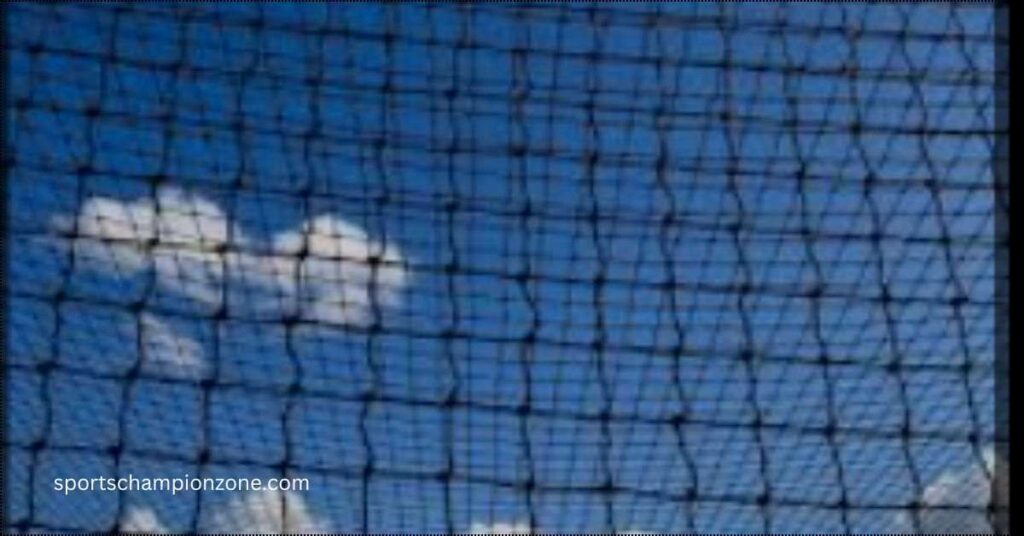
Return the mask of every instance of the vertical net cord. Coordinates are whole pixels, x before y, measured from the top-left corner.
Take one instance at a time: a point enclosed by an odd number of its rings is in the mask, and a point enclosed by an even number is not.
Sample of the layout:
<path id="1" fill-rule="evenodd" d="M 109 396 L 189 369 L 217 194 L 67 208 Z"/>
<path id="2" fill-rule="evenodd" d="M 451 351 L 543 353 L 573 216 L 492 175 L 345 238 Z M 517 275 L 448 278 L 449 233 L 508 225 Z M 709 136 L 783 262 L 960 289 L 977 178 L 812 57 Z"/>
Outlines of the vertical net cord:
<path id="1" fill-rule="evenodd" d="M 838 431 L 837 407 L 830 368 L 831 357 L 827 341 L 823 333 L 822 322 L 821 300 L 824 294 L 825 279 L 821 263 L 815 250 L 808 197 L 807 158 L 804 154 L 795 129 L 789 129 L 789 141 L 796 155 L 797 165 L 796 185 L 800 214 L 800 233 L 806 257 L 811 261 L 814 279 L 807 296 L 811 302 L 811 320 L 820 363 L 826 384 L 827 420 L 825 432 L 832 463 L 836 466 L 837 478 L 840 485 L 838 504 L 845 533 L 850 535 L 852 530 L 848 513 L 850 504 L 847 491 L 846 478 L 837 437 Z M 787 72 L 783 80 L 783 93 L 786 100 L 787 117 L 791 124 L 800 125 L 798 97 L 793 88 L 793 76 Z M 784 40 L 782 48 L 782 54 L 786 61 L 794 61 Z M 782 21 L 777 19 L 779 33 L 784 31 Z"/>
<path id="2" fill-rule="evenodd" d="M 863 123 L 859 107 L 855 105 L 853 123 L 850 127 L 853 137 L 854 149 L 860 156 L 867 168 L 862 189 L 863 197 L 870 213 L 872 228 L 870 239 L 875 275 L 879 285 L 878 299 L 881 304 L 885 327 L 885 338 L 891 356 L 886 370 L 899 382 L 899 399 L 902 410 L 901 437 L 901 451 L 905 461 L 909 467 L 913 466 L 913 456 L 910 450 L 911 417 L 906 382 L 903 372 L 897 323 L 892 310 L 893 297 L 889 285 L 883 248 L 884 226 L 880 210 L 874 196 L 878 180 L 877 173 L 872 167 L 862 136 Z M 917 471 L 911 471 L 911 479 L 916 497 L 924 493 L 924 488 Z M 862 98 L 856 84 L 850 83 L 849 87 L 851 101 L 858 104 Z M 915 508 L 913 512 L 913 524 L 915 532 L 921 532 L 922 528 L 920 510 Z M 852 38 L 856 38 L 859 31 L 856 27 L 851 25 Z M 891 53 L 886 59 L 887 64 L 892 61 Z M 871 96 L 878 93 L 876 85 Z M 850 50 L 856 60 L 855 51 Z M 850 65 L 857 65 L 856 61 Z"/>
<path id="3" fill-rule="evenodd" d="M 972 429 L 969 435 L 969 441 L 973 447 L 975 460 L 989 480 L 994 482 L 994 467 L 989 468 L 979 438 L 980 427 L 974 394 L 971 384 L 973 369 L 970 349 L 967 343 L 968 334 L 962 308 L 970 299 L 958 272 L 952 253 L 953 243 L 938 177 L 942 175 L 931 160 L 932 153 L 927 141 L 933 138 L 933 134 L 922 134 L 918 139 L 918 147 L 923 155 L 928 178 L 925 183 L 931 199 L 939 229 L 944 263 L 949 286 L 953 295 L 949 298 L 962 360 L 961 378 L 966 396 Z M 911 84 L 914 98 L 923 111 L 917 127 L 923 133 L 927 133 L 931 119 L 920 82 L 913 78 Z M 910 65 L 911 61 L 906 44 L 902 43 L 900 50 L 905 61 Z M 945 22 L 945 30 L 950 33 L 953 17 L 951 13 Z M 952 101 L 951 96 L 945 103 L 948 108 Z M 990 516 L 990 523 L 994 521 Z"/>
<path id="4" fill-rule="evenodd" d="M 731 32 L 734 26 L 732 7 L 722 3 L 719 7 L 719 15 L 722 20 L 721 32 L 724 43 L 724 67 L 716 82 L 724 107 L 721 113 L 726 149 L 725 159 L 727 187 L 736 211 L 735 219 L 727 225 L 736 252 L 740 279 L 736 300 L 743 340 L 741 344 L 739 357 L 751 383 L 746 392 L 748 402 L 754 413 L 753 427 L 758 449 L 758 463 L 765 488 L 757 498 L 757 505 L 763 514 L 764 525 L 762 529 L 765 533 L 771 531 L 772 516 L 768 510 L 772 491 L 766 468 L 767 456 L 764 449 L 763 418 L 758 399 L 757 367 L 750 315 L 747 302 L 751 289 L 752 274 L 742 236 L 746 215 L 746 209 L 740 190 L 737 177 L 739 142 L 734 125 L 736 111 L 732 102 L 733 84 L 730 74 L 732 55 Z"/>

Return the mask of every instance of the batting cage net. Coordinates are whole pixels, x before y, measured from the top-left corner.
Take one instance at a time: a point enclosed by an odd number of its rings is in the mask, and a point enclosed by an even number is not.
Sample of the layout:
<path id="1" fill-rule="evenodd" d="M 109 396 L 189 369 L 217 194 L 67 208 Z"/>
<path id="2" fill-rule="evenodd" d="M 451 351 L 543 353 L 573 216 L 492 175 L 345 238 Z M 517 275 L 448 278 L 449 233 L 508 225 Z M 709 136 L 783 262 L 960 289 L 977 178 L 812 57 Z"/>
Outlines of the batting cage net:
<path id="1" fill-rule="evenodd" d="M 6 9 L 7 333 L 5 363 L 5 524 L 13 532 L 450 533 L 921 533 L 997 531 L 1001 443 L 997 317 L 1001 223 L 1009 204 L 994 167 L 999 145 L 999 16 L 987 3 L 741 3 L 667 2 L 462 3 L 10 2 Z"/>

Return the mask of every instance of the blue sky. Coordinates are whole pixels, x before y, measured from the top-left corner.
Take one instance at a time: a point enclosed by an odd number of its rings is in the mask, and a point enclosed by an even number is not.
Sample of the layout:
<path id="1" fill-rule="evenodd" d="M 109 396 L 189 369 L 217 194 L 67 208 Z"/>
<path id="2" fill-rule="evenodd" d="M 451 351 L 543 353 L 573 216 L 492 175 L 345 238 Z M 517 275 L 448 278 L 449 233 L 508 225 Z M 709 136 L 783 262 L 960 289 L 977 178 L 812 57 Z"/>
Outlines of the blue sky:
<path id="1" fill-rule="evenodd" d="M 8 373 L 11 515 L 21 527 L 104 530 L 132 504 L 153 508 L 171 530 L 198 527 L 225 497 L 57 496 L 43 486 L 50 474 L 126 472 L 262 475 L 299 474 L 315 479 L 304 501 L 335 530 L 383 532 L 466 530 L 475 524 L 532 523 L 538 531 L 862 532 L 911 529 L 922 524 L 900 513 L 942 474 L 977 465 L 993 434 L 993 207 L 990 166 L 994 112 L 991 8 L 937 4 L 615 4 L 532 7 L 344 4 L 145 4 L 129 7 L 11 6 L 10 142 L 15 156 L 8 187 L 12 234 Z M 404 280 L 394 305 L 373 297 L 345 321 L 294 321 L 255 305 L 248 267 L 211 277 L 204 261 L 169 257 L 183 272 L 168 277 L 151 242 L 136 260 L 129 250 L 70 239 L 103 198 L 120 210 L 166 210 L 169 188 L 190 198 L 176 225 L 193 216 L 196 247 L 215 224 L 231 231 L 220 246 L 269 260 L 278 239 L 325 215 L 362 231 L 362 240 L 393 248 Z M 204 446 L 211 463 L 197 467 Z"/>

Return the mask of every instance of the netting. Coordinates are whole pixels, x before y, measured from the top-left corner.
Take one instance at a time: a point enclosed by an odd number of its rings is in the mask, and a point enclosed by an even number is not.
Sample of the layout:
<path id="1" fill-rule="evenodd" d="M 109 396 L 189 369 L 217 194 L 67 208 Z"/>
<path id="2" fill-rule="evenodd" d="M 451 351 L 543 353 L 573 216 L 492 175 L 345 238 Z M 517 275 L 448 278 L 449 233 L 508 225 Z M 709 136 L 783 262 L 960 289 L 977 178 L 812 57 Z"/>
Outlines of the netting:
<path id="1" fill-rule="evenodd" d="M 998 17 L 987 3 L 68 3 L 6 3 L 7 298 L 5 519 L 10 531 L 276 532 L 815 533 L 990 531 L 999 509 L 991 491 L 1006 428 L 997 417 L 997 340 L 999 223 L 1009 208 L 992 166 L 998 155 Z M 307 478 L 308 491 L 143 491 L 128 478 Z M 61 491 L 61 478 L 125 478 L 129 489 Z"/>

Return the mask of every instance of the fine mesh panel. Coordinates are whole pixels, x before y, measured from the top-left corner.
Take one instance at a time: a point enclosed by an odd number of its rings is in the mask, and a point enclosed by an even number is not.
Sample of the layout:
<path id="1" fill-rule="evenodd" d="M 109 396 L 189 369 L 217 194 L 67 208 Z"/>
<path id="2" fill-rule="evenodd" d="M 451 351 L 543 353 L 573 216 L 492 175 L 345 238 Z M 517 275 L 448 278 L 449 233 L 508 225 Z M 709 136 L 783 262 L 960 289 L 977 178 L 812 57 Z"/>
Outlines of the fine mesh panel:
<path id="1" fill-rule="evenodd" d="M 148 3 L 8 3 L 7 182 L 6 524 L 13 531 L 273 532 L 828 533 L 992 531 L 993 447 L 1006 439 L 996 425 L 996 226 L 1009 209 L 991 171 L 997 139 L 995 8 L 985 3 L 564 3 L 558 4 Z M 54 478 L 171 477 L 306 478 L 308 492 L 56 491 Z"/>

